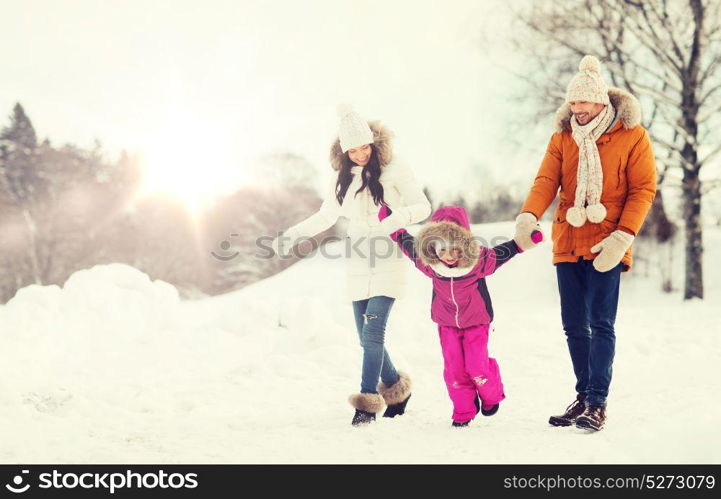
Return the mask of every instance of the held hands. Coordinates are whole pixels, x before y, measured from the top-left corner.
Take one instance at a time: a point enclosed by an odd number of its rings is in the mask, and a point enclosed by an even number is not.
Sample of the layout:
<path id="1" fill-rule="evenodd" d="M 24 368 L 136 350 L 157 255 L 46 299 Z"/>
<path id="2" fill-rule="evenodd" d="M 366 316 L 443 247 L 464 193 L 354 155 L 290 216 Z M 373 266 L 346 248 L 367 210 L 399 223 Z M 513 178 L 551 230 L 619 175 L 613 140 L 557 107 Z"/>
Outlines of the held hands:
<path id="1" fill-rule="evenodd" d="M 543 233 L 535 215 L 529 212 L 523 212 L 517 216 L 515 232 L 513 239 L 523 252 L 534 247 L 543 239 Z"/>
<path id="2" fill-rule="evenodd" d="M 388 236 L 400 229 L 403 226 L 397 221 L 397 217 L 395 213 L 388 214 L 389 210 L 387 206 L 383 205 L 380 209 L 378 213 L 378 218 L 381 223 L 378 229 L 381 234 Z"/>
<path id="3" fill-rule="evenodd" d="M 377 229 L 381 235 L 388 236 L 392 241 L 398 242 L 399 234 L 404 225 L 394 220 L 399 216 L 395 213 L 388 214 L 390 210 L 386 205 L 382 205 L 378 213 L 378 218 L 381 222 Z"/>
<path id="4" fill-rule="evenodd" d="M 602 240 L 591 248 L 591 253 L 600 253 L 594 260 L 593 265 L 596 270 L 600 272 L 606 272 L 617 266 L 621 261 L 625 253 L 632 244 L 635 237 L 621 230 L 616 230 L 607 237 Z"/>

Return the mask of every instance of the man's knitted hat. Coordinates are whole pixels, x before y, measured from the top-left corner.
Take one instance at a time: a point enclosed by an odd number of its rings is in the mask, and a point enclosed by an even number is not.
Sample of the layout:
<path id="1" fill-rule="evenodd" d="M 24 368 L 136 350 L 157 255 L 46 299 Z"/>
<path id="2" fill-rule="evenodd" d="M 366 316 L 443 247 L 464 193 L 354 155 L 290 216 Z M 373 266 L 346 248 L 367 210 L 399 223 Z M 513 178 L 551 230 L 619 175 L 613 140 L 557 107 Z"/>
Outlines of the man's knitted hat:
<path id="1" fill-rule="evenodd" d="M 608 88 L 600 72 L 600 62 L 596 57 L 589 55 L 585 55 L 582 59 L 579 65 L 579 72 L 572 79 L 567 88 L 566 97 L 566 102 L 579 101 L 584 101 L 598 103 L 606 105 L 610 103 L 608 95 Z"/>

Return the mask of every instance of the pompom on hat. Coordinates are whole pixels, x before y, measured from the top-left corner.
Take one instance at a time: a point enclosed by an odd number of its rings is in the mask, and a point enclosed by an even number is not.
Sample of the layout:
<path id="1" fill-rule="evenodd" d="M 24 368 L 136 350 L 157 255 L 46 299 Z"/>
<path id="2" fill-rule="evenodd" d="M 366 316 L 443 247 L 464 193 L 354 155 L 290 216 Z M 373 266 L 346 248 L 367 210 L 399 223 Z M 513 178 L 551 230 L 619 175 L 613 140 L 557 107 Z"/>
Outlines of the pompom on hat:
<path id="1" fill-rule="evenodd" d="M 567 88 L 566 97 L 566 102 L 583 101 L 598 103 L 608 105 L 610 102 L 608 95 L 608 88 L 601 74 L 601 66 L 599 60 L 595 57 L 591 55 L 586 55 L 582 59 L 579 65 L 579 72 L 572 79 Z"/>
<path id="2" fill-rule="evenodd" d="M 338 111 L 340 119 L 338 135 L 342 152 L 344 153 L 353 148 L 368 144 L 372 144 L 374 141 L 373 133 L 367 121 L 360 116 L 350 105 L 340 105 Z"/>

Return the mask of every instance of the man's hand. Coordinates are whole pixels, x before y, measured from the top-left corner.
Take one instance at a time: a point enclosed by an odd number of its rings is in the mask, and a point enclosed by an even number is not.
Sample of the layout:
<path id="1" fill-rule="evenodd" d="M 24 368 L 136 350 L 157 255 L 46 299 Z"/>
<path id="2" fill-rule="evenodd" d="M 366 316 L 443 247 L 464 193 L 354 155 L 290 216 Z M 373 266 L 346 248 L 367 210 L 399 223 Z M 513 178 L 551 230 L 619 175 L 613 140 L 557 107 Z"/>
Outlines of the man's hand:
<path id="1" fill-rule="evenodd" d="M 542 240 L 543 233 L 534 214 L 528 212 L 523 212 L 517 216 L 514 240 L 523 252 L 538 245 L 535 241 Z M 534 231 L 540 232 L 541 236 L 532 237 Z"/>
<path id="2" fill-rule="evenodd" d="M 621 261 L 624 255 L 633 242 L 634 236 L 621 230 L 616 230 L 607 237 L 602 240 L 591 248 L 591 253 L 600 253 L 594 260 L 593 265 L 596 270 L 600 272 L 606 272 L 616 267 Z"/>

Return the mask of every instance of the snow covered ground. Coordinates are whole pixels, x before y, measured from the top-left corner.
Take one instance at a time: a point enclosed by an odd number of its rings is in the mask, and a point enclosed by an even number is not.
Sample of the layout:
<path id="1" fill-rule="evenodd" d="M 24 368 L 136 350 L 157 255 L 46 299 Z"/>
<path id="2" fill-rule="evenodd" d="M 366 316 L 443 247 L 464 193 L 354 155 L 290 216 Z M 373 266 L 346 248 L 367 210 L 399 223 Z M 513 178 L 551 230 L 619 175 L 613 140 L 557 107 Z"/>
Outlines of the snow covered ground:
<path id="1" fill-rule="evenodd" d="M 76 272 L 63 286 L 28 286 L 0 310 L 0 463 L 82 462 L 343 463 L 721 463 L 721 404 L 715 398 L 721 390 L 721 341 L 719 336 L 721 231 L 715 228 L 706 232 L 706 300 L 683 304 L 680 293 L 661 294 L 657 277 L 624 276 L 617 325 L 617 350 L 606 429 L 596 434 L 547 426 L 548 416 L 563 410 L 573 397 L 573 376 L 560 321 L 557 290 L 549 243 L 515 258 L 487 280 L 497 316 L 490 348 L 502 368 L 507 397 L 496 417 L 476 419 L 468 429 L 450 428 L 451 407 L 442 379 L 442 362 L 435 325 L 429 319 L 430 282 L 417 271 L 409 272 L 408 295 L 395 304 L 387 329 L 387 344 L 396 365 L 410 373 L 416 385 L 405 416 L 354 429 L 349 424 L 353 411 L 345 399 L 358 388 L 361 357 L 350 305 L 343 297 L 343 262 L 316 255 L 270 278 L 228 295 L 189 302 L 180 301 L 175 288 L 119 263 Z M 488 237 L 513 234 L 510 222 L 475 226 L 476 234 Z"/>

